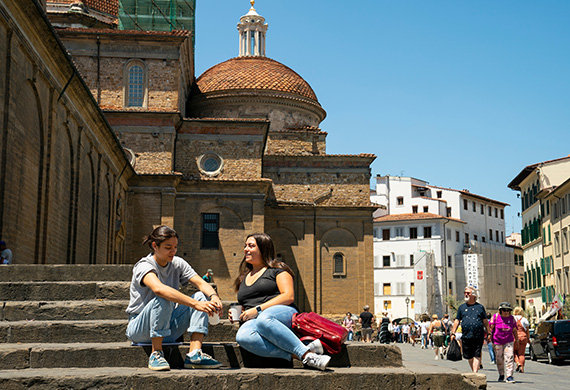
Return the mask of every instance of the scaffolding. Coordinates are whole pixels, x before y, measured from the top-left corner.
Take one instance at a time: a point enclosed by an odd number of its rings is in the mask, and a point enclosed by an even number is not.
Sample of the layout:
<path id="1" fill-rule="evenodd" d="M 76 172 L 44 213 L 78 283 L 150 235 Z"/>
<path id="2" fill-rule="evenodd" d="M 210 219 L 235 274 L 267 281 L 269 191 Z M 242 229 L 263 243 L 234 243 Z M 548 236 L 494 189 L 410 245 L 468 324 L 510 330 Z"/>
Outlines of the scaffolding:
<path id="1" fill-rule="evenodd" d="M 192 32 L 192 36 L 194 36 L 195 24 L 195 14 L 196 0 L 119 0 L 119 30 L 128 30 L 159 31 L 188 30 Z"/>

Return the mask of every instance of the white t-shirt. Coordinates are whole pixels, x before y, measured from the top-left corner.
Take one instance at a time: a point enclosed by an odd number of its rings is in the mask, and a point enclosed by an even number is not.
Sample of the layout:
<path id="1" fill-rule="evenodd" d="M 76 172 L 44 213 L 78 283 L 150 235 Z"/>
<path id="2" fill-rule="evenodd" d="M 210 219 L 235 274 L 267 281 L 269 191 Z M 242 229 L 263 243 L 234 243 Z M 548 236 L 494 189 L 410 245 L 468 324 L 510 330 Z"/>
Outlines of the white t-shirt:
<path id="1" fill-rule="evenodd" d="M 523 326 L 525 330 L 528 330 L 530 326 L 529 322 L 526 318 L 521 316 L 522 315 L 515 315 L 514 317 L 516 322 L 520 320 L 521 325 Z"/>
<path id="2" fill-rule="evenodd" d="M 155 296 L 152 290 L 143 284 L 142 280 L 147 273 L 154 272 L 162 283 L 177 290 L 179 289 L 180 285 L 185 286 L 192 277 L 197 274 L 193 268 L 182 258 L 175 256 L 165 267 L 161 267 L 154 259 L 153 254 L 149 254 L 148 256 L 143 258 L 136 263 L 133 268 L 133 274 L 130 287 L 130 301 L 126 311 L 129 314 L 137 314 L 141 312 L 148 302 L 152 300 Z"/>
<path id="3" fill-rule="evenodd" d="M 12 264 L 12 259 L 13 255 L 11 250 L 7 248 L 4 250 L 3 250 L 0 256 L 0 263 L 3 264 Z"/>
<path id="4" fill-rule="evenodd" d="M 425 321 L 420 324 L 421 332 L 421 334 L 427 334 L 430 326 L 430 323 Z"/>

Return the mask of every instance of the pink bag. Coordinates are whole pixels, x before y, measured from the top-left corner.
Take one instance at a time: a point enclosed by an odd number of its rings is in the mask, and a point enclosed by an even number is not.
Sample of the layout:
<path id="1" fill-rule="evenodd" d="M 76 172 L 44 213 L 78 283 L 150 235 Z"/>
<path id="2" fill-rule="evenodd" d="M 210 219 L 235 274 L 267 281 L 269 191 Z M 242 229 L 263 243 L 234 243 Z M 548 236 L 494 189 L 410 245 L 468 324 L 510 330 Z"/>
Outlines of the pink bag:
<path id="1" fill-rule="evenodd" d="M 346 340 L 349 332 L 343 327 L 313 312 L 308 313 L 297 313 L 293 315 L 292 327 L 302 341 L 309 340 L 311 341 L 316 339 L 320 340 L 326 352 L 330 354 L 335 354 L 340 352 L 343 344 Z"/>

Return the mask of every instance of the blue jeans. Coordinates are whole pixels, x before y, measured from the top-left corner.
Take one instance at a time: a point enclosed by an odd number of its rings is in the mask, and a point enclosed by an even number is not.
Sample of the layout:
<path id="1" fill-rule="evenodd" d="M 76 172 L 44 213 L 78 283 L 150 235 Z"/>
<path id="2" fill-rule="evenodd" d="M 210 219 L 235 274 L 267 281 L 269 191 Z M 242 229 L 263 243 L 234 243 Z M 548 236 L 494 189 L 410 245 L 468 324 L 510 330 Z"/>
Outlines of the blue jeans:
<path id="1" fill-rule="evenodd" d="M 159 337 L 163 337 L 163 342 L 169 343 L 175 341 L 187 331 L 189 334 L 196 333 L 208 334 L 208 314 L 191 308 L 187 306 L 177 304 L 160 297 L 155 297 L 148 303 L 138 315 L 132 315 L 129 320 L 126 332 L 127 338 L 133 342 L 138 343 L 150 343 L 152 338 Z M 197 292 L 191 297 L 199 301 L 207 301 L 206 296 L 201 292 Z"/>
<path id="2" fill-rule="evenodd" d="M 348 334 L 347 341 L 353 341 L 353 331 L 348 331 Z"/>
<path id="3" fill-rule="evenodd" d="M 239 329 L 236 336 L 236 340 L 241 347 L 259 356 L 291 360 L 293 354 L 301 359 L 304 354 L 309 350 L 292 331 L 292 315 L 297 312 L 293 307 L 281 305 L 276 305 L 268 308 L 262 311 L 257 318 L 245 322 Z"/>
<path id="4" fill-rule="evenodd" d="M 490 342 L 487 344 L 490 358 L 491 362 L 495 362 L 495 354 L 493 346 L 494 345 Z"/>

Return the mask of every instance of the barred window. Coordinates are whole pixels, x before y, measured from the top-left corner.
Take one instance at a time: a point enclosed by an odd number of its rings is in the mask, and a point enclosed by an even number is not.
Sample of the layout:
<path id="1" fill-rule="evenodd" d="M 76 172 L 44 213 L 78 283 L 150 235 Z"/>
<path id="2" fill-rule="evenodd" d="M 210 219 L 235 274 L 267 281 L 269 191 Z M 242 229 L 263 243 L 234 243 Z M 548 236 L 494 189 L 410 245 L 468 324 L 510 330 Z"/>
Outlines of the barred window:
<path id="1" fill-rule="evenodd" d="M 219 214 L 215 213 L 203 213 L 202 216 L 202 232 L 201 249 L 213 249 L 215 250 L 219 249 Z"/>
<path id="2" fill-rule="evenodd" d="M 334 275 L 337 276 L 342 276 L 346 275 L 346 268 L 345 257 L 343 253 L 339 252 L 338 252 L 333 255 Z"/>
<path id="3" fill-rule="evenodd" d="M 131 65 L 128 70 L 128 80 L 127 107 L 142 107 L 144 102 L 144 72 L 142 66 L 138 65 Z"/>

